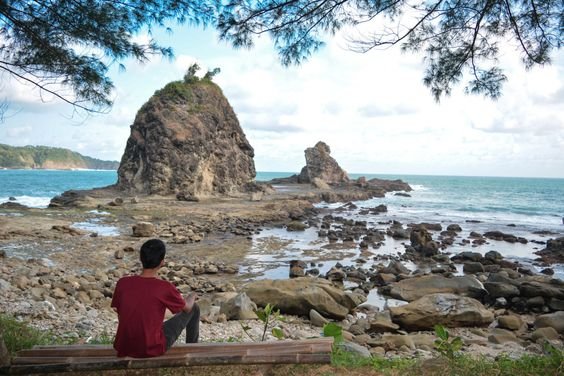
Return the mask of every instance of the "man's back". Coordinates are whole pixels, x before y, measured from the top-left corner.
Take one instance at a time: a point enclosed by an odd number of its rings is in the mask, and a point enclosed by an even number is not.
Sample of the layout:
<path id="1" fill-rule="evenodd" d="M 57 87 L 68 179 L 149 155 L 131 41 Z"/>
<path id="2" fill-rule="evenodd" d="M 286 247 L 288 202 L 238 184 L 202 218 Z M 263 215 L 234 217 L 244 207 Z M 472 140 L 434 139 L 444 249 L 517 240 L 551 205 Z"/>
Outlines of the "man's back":
<path id="1" fill-rule="evenodd" d="M 114 344 L 119 356 L 144 357 L 161 356 L 166 350 L 166 340 L 162 328 L 165 312 L 167 308 L 174 313 L 180 312 L 186 304 L 180 293 L 171 283 L 155 278 L 148 278 L 140 276 L 122 277 L 117 283 L 111 305 L 116 308 L 119 316 L 119 324 Z"/>

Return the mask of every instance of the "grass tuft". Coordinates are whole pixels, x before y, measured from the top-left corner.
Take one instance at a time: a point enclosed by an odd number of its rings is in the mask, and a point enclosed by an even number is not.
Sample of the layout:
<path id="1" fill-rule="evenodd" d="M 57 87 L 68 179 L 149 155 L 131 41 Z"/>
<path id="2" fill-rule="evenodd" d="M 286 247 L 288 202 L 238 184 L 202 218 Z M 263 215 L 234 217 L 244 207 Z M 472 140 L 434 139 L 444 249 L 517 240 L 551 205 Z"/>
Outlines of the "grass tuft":
<path id="1" fill-rule="evenodd" d="M 33 328 L 27 324 L 19 321 L 12 317 L 4 314 L 0 314 L 0 328 L 2 328 L 2 335 L 8 351 L 12 354 L 20 350 L 32 348 L 35 345 L 44 345 L 54 343 L 55 337 L 49 332 L 43 331 Z"/>

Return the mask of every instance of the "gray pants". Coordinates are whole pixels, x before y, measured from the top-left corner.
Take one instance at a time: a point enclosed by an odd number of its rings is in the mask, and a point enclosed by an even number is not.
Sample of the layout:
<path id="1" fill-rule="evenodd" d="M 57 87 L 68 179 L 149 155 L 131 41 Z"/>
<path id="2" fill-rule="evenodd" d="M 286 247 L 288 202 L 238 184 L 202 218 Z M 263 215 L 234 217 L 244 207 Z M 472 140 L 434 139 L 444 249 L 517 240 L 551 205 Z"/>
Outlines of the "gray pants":
<path id="1" fill-rule="evenodd" d="M 186 329 L 186 343 L 197 343 L 199 336 L 199 325 L 200 311 L 198 305 L 194 304 L 192 311 L 189 313 L 182 311 L 163 323 L 163 329 L 166 340 L 166 349 L 168 350 L 176 341 L 184 329 Z"/>

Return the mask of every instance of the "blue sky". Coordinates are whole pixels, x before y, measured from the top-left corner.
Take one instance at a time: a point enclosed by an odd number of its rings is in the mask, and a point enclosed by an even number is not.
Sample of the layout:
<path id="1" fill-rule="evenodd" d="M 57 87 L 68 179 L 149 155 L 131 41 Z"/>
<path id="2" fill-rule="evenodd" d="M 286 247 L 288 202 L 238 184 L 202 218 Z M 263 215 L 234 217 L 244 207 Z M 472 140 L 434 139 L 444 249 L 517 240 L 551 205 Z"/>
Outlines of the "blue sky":
<path id="1" fill-rule="evenodd" d="M 509 46 L 502 51 L 501 62 L 509 77 L 502 98 L 496 101 L 463 94 L 462 85 L 455 88 L 453 95 L 436 104 L 422 82 L 423 73 L 422 56 L 402 53 L 393 49 L 360 54 L 349 51 L 341 34 L 332 38 L 322 50 L 301 66 L 285 68 L 280 65 L 270 40 L 264 36 L 252 50 L 237 50 L 218 42 L 215 31 L 180 27 L 171 35 L 161 31 L 154 34 L 160 43 L 174 47 L 176 58 L 173 62 L 156 58 L 143 65 L 126 60 L 126 72 L 111 71 L 116 88 L 114 106 L 110 114 L 85 117 L 74 115 L 71 107 L 1 75 L 1 97 L 6 97 L 11 104 L 5 120 L 0 126 L 0 142 L 12 145 L 43 145 L 65 147 L 96 158 L 117 160 L 121 158 L 137 109 L 157 90 L 170 81 L 181 79 L 188 66 L 197 61 L 204 69 L 220 67 L 222 71 L 214 80 L 220 85 L 238 116 L 242 127 L 255 151 L 255 164 L 258 171 L 299 171 L 305 162 L 303 150 L 321 140 L 330 145 L 333 155 L 344 169 L 352 173 L 564 177 L 564 51 L 553 54 L 553 65 L 525 72 L 517 54 Z"/>

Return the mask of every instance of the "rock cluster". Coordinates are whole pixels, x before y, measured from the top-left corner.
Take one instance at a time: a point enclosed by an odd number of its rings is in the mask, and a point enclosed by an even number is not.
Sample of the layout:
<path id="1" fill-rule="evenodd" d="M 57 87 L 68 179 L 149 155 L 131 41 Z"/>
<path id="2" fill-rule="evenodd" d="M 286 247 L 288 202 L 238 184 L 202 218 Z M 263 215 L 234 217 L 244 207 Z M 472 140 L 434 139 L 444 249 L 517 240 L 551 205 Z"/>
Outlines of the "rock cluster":
<path id="1" fill-rule="evenodd" d="M 247 184 L 253 182 L 256 173 L 253 160 L 254 152 L 238 122 L 236 115 L 219 87 L 210 81 L 184 82 L 171 82 L 162 89 L 156 92 L 138 111 L 119 167 L 117 187 L 128 192 L 163 195 L 180 193 L 185 197 L 203 196 L 217 194 L 228 194 L 242 191 Z"/>

